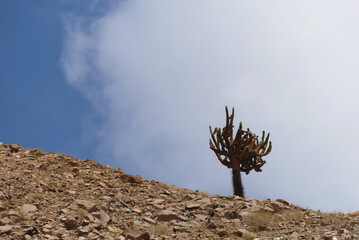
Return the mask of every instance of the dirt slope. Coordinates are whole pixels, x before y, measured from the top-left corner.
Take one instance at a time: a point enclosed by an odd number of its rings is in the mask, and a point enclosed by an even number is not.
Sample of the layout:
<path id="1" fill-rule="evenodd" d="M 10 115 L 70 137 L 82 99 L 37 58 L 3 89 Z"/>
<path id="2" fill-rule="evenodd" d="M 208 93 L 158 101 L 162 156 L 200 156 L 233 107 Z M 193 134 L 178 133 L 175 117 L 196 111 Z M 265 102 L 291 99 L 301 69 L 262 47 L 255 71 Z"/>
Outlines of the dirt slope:
<path id="1" fill-rule="evenodd" d="M 231 196 L 218 196 L 170 186 L 160 182 L 147 180 L 126 174 L 120 169 L 112 169 L 90 160 L 80 160 L 70 156 L 53 153 L 44 153 L 39 149 L 23 149 L 18 144 L 8 145 L 0 143 L 0 239 L 179 239 L 359 239 L 359 213 L 347 214 L 339 213 L 329 214 L 302 208 L 293 205 L 281 199 L 273 200 L 253 200 Z"/>

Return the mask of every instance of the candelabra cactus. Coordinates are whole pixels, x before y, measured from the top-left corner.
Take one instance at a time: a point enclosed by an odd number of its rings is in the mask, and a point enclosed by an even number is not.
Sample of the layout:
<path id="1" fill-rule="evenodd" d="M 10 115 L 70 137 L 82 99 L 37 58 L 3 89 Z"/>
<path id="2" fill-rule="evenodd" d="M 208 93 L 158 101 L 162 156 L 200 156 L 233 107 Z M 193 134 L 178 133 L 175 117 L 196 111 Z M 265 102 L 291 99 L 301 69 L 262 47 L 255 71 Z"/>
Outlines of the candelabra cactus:
<path id="1" fill-rule="evenodd" d="M 261 141 L 258 140 L 258 136 L 251 132 L 249 129 L 245 130 L 242 129 L 242 123 L 240 122 L 236 135 L 233 138 L 233 130 L 234 108 L 232 108 L 232 114 L 229 115 L 227 106 L 226 109 L 226 126 L 223 128 L 215 128 L 213 132 L 211 125 L 210 128 L 211 137 L 209 145 L 216 155 L 219 161 L 224 165 L 232 169 L 232 175 L 234 194 L 243 198 L 244 194 L 243 187 L 241 179 L 240 172 L 244 172 L 248 175 L 250 171 L 262 172 L 261 167 L 267 162 L 261 158 L 270 153 L 272 146 L 269 140 L 269 132 L 265 138 L 265 133 L 263 130 Z"/>

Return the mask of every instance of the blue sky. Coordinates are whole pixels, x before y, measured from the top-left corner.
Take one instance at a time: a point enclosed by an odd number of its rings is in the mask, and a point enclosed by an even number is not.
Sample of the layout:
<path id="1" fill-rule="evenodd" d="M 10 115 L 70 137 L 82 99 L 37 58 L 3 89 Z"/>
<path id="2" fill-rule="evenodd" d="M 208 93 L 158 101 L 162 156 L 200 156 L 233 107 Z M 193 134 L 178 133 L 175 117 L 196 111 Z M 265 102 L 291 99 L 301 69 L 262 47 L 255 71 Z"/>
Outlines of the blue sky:
<path id="1" fill-rule="evenodd" d="M 272 153 L 265 158 L 267 162 L 262 173 L 251 173 L 243 178 L 246 196 L 259 199 L 282 198 L 305 207 L 330 211 L 353 211 L 359 208 L 358 179 L 355 169 L 359 167 L 356 154 L 359 112 L 356 106 L 359 71 L 357 65 L 359 54 L 359 18 L 356 10 L 359 6 L 356 1 L 313 1 L 138 1 L 1 1 L 0 6 L 0 73 L 1 79 L 0 105 L 3 113 L 0 122 L 1 142 L 18 143 L 25 147 L 41 147 L 46 151 L 65 153 L 80 158 L 90 158 L 113 167 L 120 167 L 126 172 L 188 188 L 226 195 L 231 194 L 230 171 L 220 164 L 208 147 L 209 134 L 208 126 L 222 126 L 225 120 L 224 106 L 236 107 L 235 123 L 241 121 L 254 132 L 269 131 L 273 145 Z"/>
<path id="2" fill-rule="evenodd" d="M 93 114 L 90 104 L 82 97 L 80 93 L 69 86 L 64 77 L 60 62 L 65 32 L 62 21 L 62 15 L 70 13 L 85 13 L 87 9 L 86 1 L 76 1 L 77 5 L 68 1 L 0 1 L 0 27 L 1 31 L 0 46 L 0 74 L 1 78 L 0 99 L 0 104 L 2 112 L 1 123 L 1 141 L 5 143 L 19 143 L 25 147 L 42 147 L 45 151 L 60 152 L 77 155 L 79 157 L 89 157 L 94 156 L 90 146 L 81 143 L 84 127 L 84 119 L 93 117 L 95 122 L 97 117 Z"/>

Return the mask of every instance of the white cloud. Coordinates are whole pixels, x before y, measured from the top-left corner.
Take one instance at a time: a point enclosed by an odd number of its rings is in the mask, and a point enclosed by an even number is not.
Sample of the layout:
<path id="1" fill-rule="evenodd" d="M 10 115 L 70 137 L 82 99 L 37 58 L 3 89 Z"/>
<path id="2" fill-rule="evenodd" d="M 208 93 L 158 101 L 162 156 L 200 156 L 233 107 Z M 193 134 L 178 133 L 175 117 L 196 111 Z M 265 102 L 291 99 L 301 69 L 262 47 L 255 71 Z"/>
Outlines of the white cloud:
<path id="1" fill-rule="evenodd" d="M 134 1 L 114 5 L 102 16 L 88 23 L 85 16 L 67 19 L 66 23 L 67 35 L 64 48 L 63 63 L 68 82 L 86 95 L 105 120 L 98 134 L 102 144 L 98 150 L 98 160 L 104 159 L 128 172 L 190 188 L 195 188 L 212 193 L 231 194 L 230 173 L 217 160 L 208 147 L 209 125 L 220 126 L 224 124 L 224 105 L 236 107 L 235 121 L 241 121 L 254 132 L 260 133 L 263 129 L 271 132 L 273 151 L 266 159 L 268 163 L 263 168 L 263 173 L 253 173 L 243 177 L 247 195 L 251 198 L 284 198 L 299 205 L 326 210 L 356 210 L 359 206 L 359 195 L 356 190 L 358 178 L 355 170 L 359 165 L 355 152 L 359 130 L 357 123 L 359 111 L 356 107 L 359 71 L 356 65 L 359 54 L 359 33 L 357 29 L 359 18 L 354 10 L 358 4 L 354 1 L 327 1 L 325 5 L 318 1 L 300 1 L 296 2 L 280 1 L 263 2 L 253 1 Z"/>

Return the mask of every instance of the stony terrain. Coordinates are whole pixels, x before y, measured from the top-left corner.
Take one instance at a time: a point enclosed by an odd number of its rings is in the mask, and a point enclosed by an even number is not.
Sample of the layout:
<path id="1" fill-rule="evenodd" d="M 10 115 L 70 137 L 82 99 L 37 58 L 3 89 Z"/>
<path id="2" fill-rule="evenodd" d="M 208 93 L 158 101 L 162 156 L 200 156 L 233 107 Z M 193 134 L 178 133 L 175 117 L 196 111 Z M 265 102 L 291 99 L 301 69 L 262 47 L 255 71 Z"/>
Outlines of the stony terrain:
<path id="1" fill-rule="evenodd" d="M 359 239 L 359 211 L 351 214 L 335 213 L 325 213 L 295 206 L 282 199 L 272 200 L 253 200 L 231 196 L 210 195 L 205 193 L 179 188 L 156 181 L 149 181 L 137 176 L 127 175 L 120 169 L 112 169 L 87 159 L 80 160 L 70 156 L 53 153 L 44 153 L 39 149 L 23 149 L 18 144 L 8 145 L 0 143 L 0 239 L 104 239 L 108 240 L 119 239 L 284 239 Z"/>

